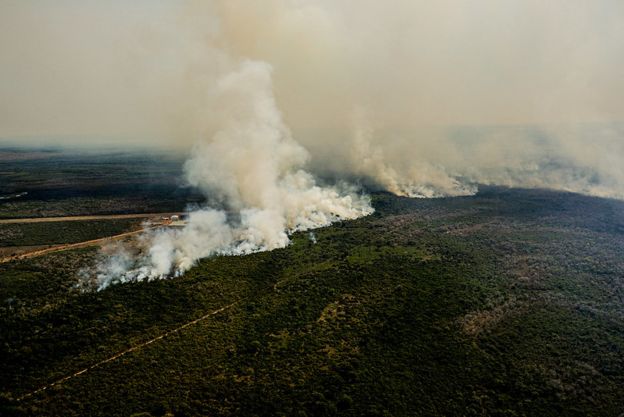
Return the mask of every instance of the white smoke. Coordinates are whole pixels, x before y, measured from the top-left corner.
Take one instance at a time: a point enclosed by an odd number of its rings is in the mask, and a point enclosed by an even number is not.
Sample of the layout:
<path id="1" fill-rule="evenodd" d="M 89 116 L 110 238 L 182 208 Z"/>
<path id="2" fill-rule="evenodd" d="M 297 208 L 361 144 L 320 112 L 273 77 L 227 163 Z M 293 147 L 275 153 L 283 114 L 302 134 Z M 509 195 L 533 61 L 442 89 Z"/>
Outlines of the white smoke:
<path id="1" fill-rule="evenodd" d="M 620 162 L 624 155 L 623 130 L 615 124 L 610 125 L 570 127 L 552 127 L 496 128 L 479 132 L 472 139 L 461 134 L 449 143 L 462 155 L 462 159 L 452 162 L 455 173 L 465 181 L 482 184 L 529 188 L 545 188 L 579 193 L 601 197 L 624 199 L 624 171 Z"/>
<path id="2" fill-rule="evenodd" d="M 104 137 L 123 138 L 123 143 L 176 146 L 186 152 L 201 131 L 207 139 L 217 132 L 231 136 L 237 118 L 249 120 L 247 110 L 262 112 L 263 130 L 284 129 L 281 115 L 276 119 L 269 105 L 263 109 L 246 106 L 240 98 L 262 93 L 261 78 L 226 76 L 215 91 L 215 79 L 231 70 L 230 57 L 249 57 L 272 65 L 274 93 L 287 125 L 312 156 L 309 169 L 361 178 L 402 196 L 431 197 L 473 194 L 478 183 L 551 188 L 619 198 L 624 197 L 624 111 L 622 65 L 624 61 L 624 2 L 620 0 L 445 0 L 431 1 L 395 0 L 388 2 L 373 0 L 195 0 L 136 2 L 58 0 L 54 2 L 3 1 L 0 16 L 0 109 L 0 136 L 54 145 L 60 142 L 101 145 Z M 254 147 L 234 155 L 222 138 L 213 144 L 196 146 L 195 153 L 211 153 L 193 163 L 211 158 L 210 167 L 223 163 L 224 171 L 193 166 L 190 179 L 213 194 L 218 191 L 231 210 L 257 206 L 258 193 L 246 193 L 271 172 L 260 168 L 258 178 L 242 178 L 231 162 L 241 157 L 255 166 Z M 285 140 L 277 158 L 296 168 L 308 156 Z M 430 131 L 439 128 L 454 129 L 458 126 L 479 128 L 461 135 Z M 353 121 L 353 108 L 368 109 Z"/>
<path id="3" fill-rule="evenodd" d="M 512 187 L 552 189 L 580 193 L 594 196 L 624 199 L 624 169 L 621 161 L 624 154 L 624 127 L 615 123 L 583 126 L 497 127 L 441 129 L 424 130 L 418 133 L 377 132 L 371 126 L 369 117 L 364 117 L 362 111 L 358 110 L 352 125 L 350 147 L 342 150 L 341 158 L 351 162 L 349 167 L 333 166 L 328 169 L 342 175 L 355 175 L 397 195 L 424 198 L 474 195 L 478 190 L 478 185 L 495 185 Z"/>
<path id="4" fill-rule="evenodd" d="M 387 159 L 381 146 L 374 144 L 374 130 L 370 124 L 370 118 L 365 116 L 364 110 L 359 109 L 354 112 L 352 142 L 347 154 L 351 161 L 351 173 L 368 178 L 384 189 L 396 195 L 417 198 L 431 198 L 449 196 L 461 196 L 474 194 L 477 190 L 475 185 L 470 183 L 465 184 L 448 174 L 442 164 L 435 165 L 418 153 L 418 149 L 407 149 L 403 147 L 404 154 L 401 158 L 393 157 L 394 162 L 403 160 L 402 166 L 392 166 Z"/>
<path id="5" fill-rule="evenodd" d="M 293 139 L 278 110 L 272 90 L 271 67 L 266 63 L 255 61 L 243 61 L 235 69 L 219 79 L 209 100 L 219 123 L 217 131 L 211 139 L 198 142 L 185 166 L 188 182 L 202 190 L 209 196 L 218 196 L 224 209 L 207 208 L 190 213 L 186 226 L 181 229 L 170 228 L 144 234 L 136 244 L 139 255 L 131 254 L 132 249 L 118 248 L 107 254 L 96 266 L 95 284 L 99 290 L 113 283 L 148 280 L 177 276 L 191 268 L 198 259 L 216 255 L 238 255 L 284 247 L 289 244 L 289 233 L 326 226 L 337 220 L 358 218 L 373 212 L 369 198 L 358 194 L 354 188 L 347 185 L 328 187 L 318 185 L 311 174 L 302 169 L 308 158 L 308 152 Z"/>

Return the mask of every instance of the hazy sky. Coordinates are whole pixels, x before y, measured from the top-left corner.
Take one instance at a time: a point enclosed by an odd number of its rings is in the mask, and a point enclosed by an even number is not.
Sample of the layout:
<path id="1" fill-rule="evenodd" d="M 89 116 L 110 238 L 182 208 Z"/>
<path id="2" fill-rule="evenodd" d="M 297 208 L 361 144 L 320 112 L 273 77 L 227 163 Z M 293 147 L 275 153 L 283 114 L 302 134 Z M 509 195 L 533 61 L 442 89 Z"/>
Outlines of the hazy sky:
<path id="1" fill-rule="evenodd" d="M 363 109 L 376 127 L 409 129 L 432 125 L 547 124 L 624 121 L 624 2 L 620 0 L 387 0 L 262 0 L 178 1 L 0 0 L 0 137 L 40 137 L 54 145 L 62 137 L 77 137 L 99 143 L 104 138 L 123 138 L 133 142 L 161 143 L 168 138 L 178 143 L 190 143 L 198 136 L 210 132 L 216 109 L 210 108 L 210 95 L 218 78 L 228 71 L 231 62 L 249 59 L 265 61 L 272 65 L 275 96 L 287 124 L 295 134 L 317 128 L 347 129 L 357 109 Z"/>

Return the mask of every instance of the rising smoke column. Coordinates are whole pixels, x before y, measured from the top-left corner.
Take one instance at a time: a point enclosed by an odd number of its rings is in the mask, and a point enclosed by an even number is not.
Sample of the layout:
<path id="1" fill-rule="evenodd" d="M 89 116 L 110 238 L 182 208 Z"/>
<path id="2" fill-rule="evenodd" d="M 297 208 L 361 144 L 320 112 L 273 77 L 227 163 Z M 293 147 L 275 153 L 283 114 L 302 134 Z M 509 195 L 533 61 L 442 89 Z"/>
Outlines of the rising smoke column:
<path id="1" fill-rule="evenodd" d="M 0 109 L 0 137 L 18 137 L 20 142 L 43 137 L 53 145 L 61 141 L 100 145 L 103 137 L 116 137 L 142 144 L 176 146 L 188 151 L 198 134 L 224 122 L 211 113 L 224 113 L 216 106 L 205 106 L 216 78 L 225 73 L 221 57 L 249 57 L 272 64 L 274 92 L 288 126 L 313 157 L 306 169 L 327 176 L 354 178 L 404 196 L 424 197 L 474 194 L 477 183 L 527 187 L 543 187 L 624 199 L 624 111 L 622 67 L 624 63 L 624 2 L 616 0 L 593 1 L 575 0 L 442 0 L 426 2 L 407 0 L 380 1 L 370 0 L 232 0 L 125 2 L 92 2 L 62 0 L 54 2 L 3 1 L 0 16 Z M 352 111 L 360 107 L 367 109 L 361 124 L 352 130 Z M 464 131 L 459 135 L 453 132 L 431 132 L 432 128 Z"/>
<path id="2" fill-rule="evenodd" d="M 194 265 L 198 259 L 215 255 L 238 255 L 284 247 L 289 243 L 288 233 L 326 226 L 337 220 L 353 219 L 373 212 L 368 196 L 358 195 L 355 189 L 346 185 L 334 187 L 324 187 L 317 184 L 313 176 L 302 168 L 308 159 L 308 152 L 293 139 L 283 120 L 273 95 L 270 64 L 256 61 L 244 61 L 218 81 L 210 97 L 218 124 L 217 132 L 211 139 L 198 142 L 185 166 L 187 181 L 210 196 L 219 198 L 226 209 L 207 208 L 190 213 L 188 223 L 182 230 L 164 229 L 142 236 L 143 255 L 135 259 L 125 248 L 118 248 L 107 254 L 96 266 L 96 287 L 101 290 L 112 283 L 158 279 L 180 275 Z"/>
<path id="3" fill-rule="evenodd" d="M 463 182 L 448 172 L 442 164 L 437 164 L 422 156 L 418 149 L 402 149 L 406 151 L 400 158 L 395 157 L 389 161 L 383 147 L 374 143 L 375 132 L 370 122 L 370 118 L 363 109 L 359 108 L 354 111 L 352 118 L 352 132 L 350 146 L 345 159 L 350 161 L 350 168 L 351 173 L 369 180 L 387 191 L 399 196 L 415 198 L 432 198 L 452 196 L 464 196 L 476 194 L 477 188 L 473 182 Z"/>
<path id="4" fill-rule="evenodd" d="M 338 175 L 354 175 L 396 195 L 417 198 L 430 198 L 475 195 L 479 185 L 492 185 L 523 188 L 540 188 L 566 191 L 601 197 L 624 199 L 624 169 L 621 161 L 624 154 L 624 126 L 617 123 L 581 126 L 514 126 L 458 127 L 410 132 L 378 132 L 371 125 L 372 117 L 359 109 L 354 112 L 348 149 L 342 151 L 341 158 L 349 163 L 344 170 L 344 164 L 332 167 Z"/>

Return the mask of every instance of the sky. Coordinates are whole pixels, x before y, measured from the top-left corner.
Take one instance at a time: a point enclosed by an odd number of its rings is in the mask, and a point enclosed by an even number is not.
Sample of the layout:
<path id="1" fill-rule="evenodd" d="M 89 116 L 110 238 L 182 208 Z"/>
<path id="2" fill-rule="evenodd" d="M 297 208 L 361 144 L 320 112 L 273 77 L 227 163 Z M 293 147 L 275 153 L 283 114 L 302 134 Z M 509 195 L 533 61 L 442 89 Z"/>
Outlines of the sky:
<path id="1" fill-rule="evenodd" d="M 432 126 L 537 125 L 575 125 L 624 121 L 624 2 L 617 0 L 471 0 L 414 1 L 410 0 L 264 0 L 186 1 L 0 0 L 0 138 L 16 138 L 21 142 L 53 145 L 69 142 L 98 145 L 106 141 L 130 145 L 145 144 L 189 147 L 199 138 L 213 133 L 216 123 L 211 94 L 223 74 L 236 62 L 251 60 L 270 64 L 274 94 L 287 126 L 310 148 L 321 147 L 352 130 L 354 121 L 363 118 L 375 130 L 421 131 Z M 324 139 L 305 139 L 318 130 L 335 132 Z"/>
<path id="2" fill-rule="evenodd" d="M 474 195 L 483 184 L 556 189 L 624 200 L 624 1 L 618 0 L 143 0 L 0 0 L 0 142 L 27 145 L 133 148 L 146 146 L 175 148 L 187 155 L 184 170 L 186 182 L 220 203 L 220 208 L 201 207 L 182 230 L 161 232 L 145 237 L 146 255 L 136 259 L 125 249 L 104 256 L 95 273 L 98 289 L 115 282 L 180 275 L 201 258 L 218 254 L 241 254 L 287 246 L 288 234 L 370 214 L 374 210 L 364 190 L 383 189 L 401 196 L 424 198 Z"/>

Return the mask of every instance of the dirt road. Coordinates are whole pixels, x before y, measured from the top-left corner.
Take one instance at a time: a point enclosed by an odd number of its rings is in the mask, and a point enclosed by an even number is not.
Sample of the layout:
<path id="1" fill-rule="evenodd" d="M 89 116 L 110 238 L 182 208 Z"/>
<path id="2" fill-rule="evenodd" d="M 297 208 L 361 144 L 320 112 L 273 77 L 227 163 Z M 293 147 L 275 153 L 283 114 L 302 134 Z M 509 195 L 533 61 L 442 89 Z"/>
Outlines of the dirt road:
<path id="1" fill-rule="evenodd" d="M 127 354 L 143 348 L 155 342 L 177 333 L 188 327 L 198 323 L 231 308 L 238 303 L 234 302 L 216 310 L 209 312 L 198 318 L 188 322 L 180 326 L 161 334 L 158 336 L 120 352 L 110 357 L 81 370 L 67 376 L 24 395 L 18 398 L 18 401 L 22 401 L 39 393 L 57 385 L 59 385 L 71 379 L 81 375 L 93 369 L 114 361 Z"/>
<path id="2" fill-rule="evenodd" d="M 85 247 L 101 245 L 111 241 L 123 239 L 130 236 L 141 233 L 149 229 L 163 226 L 166 224 L 162 223 L 157 225 L 135 231 L 127 232 L 121 234 L 77 243 L 56 245 L 42 249 L 2 258 L 0 258 L 0 264 L 18 260 L 26 259 L 41 256 L 49 253 L 72 249 L 76 249 Z"/>
<path id="3" fill-rule="evenodd" d="M 78 221 L 108 220 L 121 219 L 146 218 L 159 217 L 157 218 L 166 217 L 170 217 L 173 215 L 182 215 L 185 213 L 137 213 L 133 214 L 102 215 L 67 216 L 63 217 L 48 217 L 26 218 L 22 218 L 0 219 L 0 224 L 34 223 L 51 222 Z"/>

